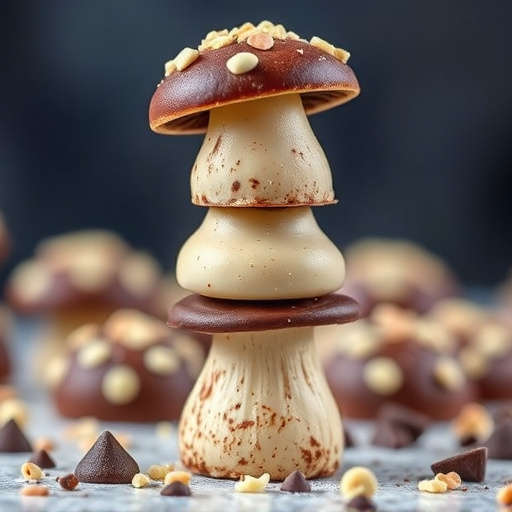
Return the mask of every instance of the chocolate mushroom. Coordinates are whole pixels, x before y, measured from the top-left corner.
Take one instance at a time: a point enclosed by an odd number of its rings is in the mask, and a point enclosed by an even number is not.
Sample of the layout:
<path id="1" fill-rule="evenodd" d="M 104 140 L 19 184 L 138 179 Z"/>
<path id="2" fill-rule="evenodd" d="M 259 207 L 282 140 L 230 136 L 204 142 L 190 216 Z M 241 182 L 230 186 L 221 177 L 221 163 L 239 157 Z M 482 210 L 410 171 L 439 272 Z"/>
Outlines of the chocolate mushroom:
<path id="1" fill-rule="evenodd" d="M 343 256 L 317 225 L 311 207 L 336 203 L 328 161 L 308 122 L 308 115 L 345 103 L 359 94 L 359 85 L 351 68 L 346 64 L 349 54 L 316 37 L 308 42 L 281 26 L 265 21 L 256 26 L 248 23 L 234 29 L 210 32 L 197 49 L 187 48 L 165 66 L 166 76 L 157 87 L 149 107 L 150 127 L 159 134 L 206 134 L 191 173 L 192 203 L 209 208 L 202 224 L 185 243 L 178 254 L 176 276 L 180 285 L 193 293 L 170 308 L 168 322 L 170 327 L 214 334 L 206 364 L 185 405 L 179 425 L 180 460 L 192 471 L 215 477 L 236 478 L 244 474 L 268 472 L 273 480 L 283 480 L 296 469 L 307 478 L 331 475 L 340 464 L 343 450 L 342 422 L 315 351 L 314 328 L 318 325 L 349 322 L 358 317 L 356 301 L 336 293 L 345 277 Z"/>
<path id="2" fill-rule="evenodd" d="M 13 309 L 21 315 L 41 317 L 46 321 L 36 358 L 41 366 L 61 347 L 66 336 L 74 329 L 86 323 L 103 321 L 114 311 L 120 308 L 133 308 L 150 313 L 155 313 L 155 304 L 160 292 L 161 269 L 155 259 L 147 253 L 134 250 L 119 236 L 109 231 L 101 230 L 83 230 L 47 238 L 41 241 L 36 247 L 33 258 L 22 262 L 14 269 L 7 282 L 6 293 L 7 300 Z"/>
<path id="3" fill-rule="evenodd" d="M 50 380 L 53 399 L 60 414 L 67 417 L 76 418 L 91 416 L 102 420 L 144 422 L 178 419 L 183 405 L 202 366 L 204 359 L 204 351 L 192 334 L 177 331 L 171 332 L 162 321 L 136 310 L 124 309 L 113 313 L 104 324 L 85 324 L 68 335 L 68 352 L 57 357 L 49 368 Z"/>

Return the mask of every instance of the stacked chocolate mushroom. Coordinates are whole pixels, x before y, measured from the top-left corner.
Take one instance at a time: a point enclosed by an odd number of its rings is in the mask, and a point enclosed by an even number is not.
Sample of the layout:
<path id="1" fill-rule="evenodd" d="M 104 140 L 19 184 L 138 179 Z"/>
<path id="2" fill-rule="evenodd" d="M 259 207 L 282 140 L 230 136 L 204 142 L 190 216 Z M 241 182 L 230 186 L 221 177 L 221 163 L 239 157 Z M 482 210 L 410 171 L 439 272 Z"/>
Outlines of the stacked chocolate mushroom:
<path id="1" fill-rule="evenodd" d="M 281 480 L 297 469 L 308 478 L 332 474 L 340 464 L 343 448 L 341 419 L 315 351 L 314 326 L 351 322 L 359 315 L 356 301 L 337 293 L 344 280 L 344 257 L 317 225 L 311 207 L 335 203 L 330 166 L 306 116 L 339 105 L 357 96 L 360 87 L 352 70 L 346 63 L 349 54 L 314 36 L 309 43 L 281 26 L 264 21 L 257 26 L 247 23 L 235 29 L 210 32 L 197 49 L 186 48 L 165 66 L 166 76 L 154 93 L 149 110 L 150 126 L 155 132 L 165 134 L 206 134 L 191 174 L 192 203 L 209 208 L 202 224 L 183 246 L 178 256 L 176 274 L 179 285 L 193 293 L 170 308 L 168 323 L 171 327 L 214 334 L 211 349 L 204 367 L 182 413 L 179 430 L 180 459 L 192 471 L 215 477 L 236 478 L 243 474 L 269 473 L 272 479 Z"/>

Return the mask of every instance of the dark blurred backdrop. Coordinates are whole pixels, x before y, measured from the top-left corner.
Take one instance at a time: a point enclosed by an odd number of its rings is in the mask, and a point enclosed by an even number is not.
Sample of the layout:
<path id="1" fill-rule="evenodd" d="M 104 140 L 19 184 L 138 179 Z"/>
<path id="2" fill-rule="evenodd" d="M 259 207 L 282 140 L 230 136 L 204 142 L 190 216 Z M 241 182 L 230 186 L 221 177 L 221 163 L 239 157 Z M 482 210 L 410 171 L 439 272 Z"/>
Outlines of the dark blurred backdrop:
<path id="1" fill-rule="evenodd" d="M 153 134 L 148 127 L 147 110 L 150 97 L 163 75 L 163 64 L 186 46 L 196 47 L 208 31 L 269 19 L 308 39 L 314 34 L 353 53 L 349 63 L 359 78 L 363 93 L 352 103 L 309 118 L 331 164 L 339 205 L 314 209 L 321 228 L 342 248 L 362 236 L 381 235 L 413 239 L 446 259 L 467 285 L 492 286 L 504 277 L 512 261 L 512 2 L 501 0 L 370 0 L 297 2 L 285 0 L 246 2 L 235 1 L 107 0 L 16 0 L 0 6 L 0 205 L 13 237 L 13 254 L 0 275 L 4 278 L 18 260 L 28 257 L 40 238 L 81 228 L 100 227 L 117 231 L 136 247 L 149 250 L 168 268 L 173 269 L 178 249 L 199 224 L 206 211 L 189 203 L 189 173 L 202 140 L 202 136 L 172 137 Z"/>

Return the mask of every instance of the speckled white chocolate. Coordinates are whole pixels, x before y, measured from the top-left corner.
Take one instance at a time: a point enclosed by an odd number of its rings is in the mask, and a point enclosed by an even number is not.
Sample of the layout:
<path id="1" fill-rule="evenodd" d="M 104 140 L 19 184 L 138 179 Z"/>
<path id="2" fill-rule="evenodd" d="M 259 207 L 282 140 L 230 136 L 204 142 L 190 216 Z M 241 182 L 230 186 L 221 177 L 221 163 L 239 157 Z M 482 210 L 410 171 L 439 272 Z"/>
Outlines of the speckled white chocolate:
<path id="1" fill-rule="evenodd" d="M 311 128 L 298 93 L 238 103 L 214 109 L 210 113 L 208 130 L 191 173 L 192 203 L 205 206 L 287 206 L 329 204 L 335 202 L 330 168 L 325 155 Z"/>
<path id="2" fill-rule="evenodd" d="M 342 286 L 345 275 L 345 266 L 342 254 L 322 231 L 315 220 L 311 208 L 305 206 L 292 208 L 210 208 L 201 226 L 186 242 L 181 249 L 177 259 L 176 276 L 181 287 L 206 296 L 231 299 L 266 300 L 315 297 L 336 291 Z"/>
<path id="3" fill-rule="evenodd" d="M 259 475 L 264 471 L 269 473 L 272 480 L 284 480 L 292 471 L 299 470 L 308 478 L 331 475 L 340 463 L 343 447 L 341 419 L 316 355 L 312 327 L 279 330 L 215 335 L 207 361 L 184 408 L 179 427 L 179 446 L 181 460 L 191 471 L 217 477 L 236 478 L 243 474 Z"/>

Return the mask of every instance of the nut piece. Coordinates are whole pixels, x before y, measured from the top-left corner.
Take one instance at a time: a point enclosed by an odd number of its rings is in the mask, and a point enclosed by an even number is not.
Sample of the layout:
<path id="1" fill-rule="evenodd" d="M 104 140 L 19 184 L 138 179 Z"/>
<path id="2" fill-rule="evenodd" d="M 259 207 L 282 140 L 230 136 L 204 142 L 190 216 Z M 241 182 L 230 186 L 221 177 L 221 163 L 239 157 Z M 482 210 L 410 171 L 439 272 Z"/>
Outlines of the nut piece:
<path id="1" fill-rule="evenodd" d="M 432 493 L 443 493 L 448 490 L 448 486 L 445 481 L 434 478 L 429 480 L 423 480 L 419 482 L 418 487 L 420 491 Z"/>
<path id="2" fill-rule="evenodd" d="M 174 62 L 175 66 L 178 71 L 182 71 L 192 64 L 199 56 L 199 52 L 198 50 L 186 47 L 175 57 Z"/>
<path id="3" fill-rule="evenodd" d="M 252 70 L 258 65 L 259 61 L 258 57 L 256 55 L 249 52 L 240 52 L 234 55 L 226 62 L 226 66 L 231 73 L 237 75 L 246 73 Z"/>
<path id="4" fill-rule="evenodd" d="M 266 487 L 270 481 L 270 477 L 269 473 L 264 473 L 258 478 L 248 475 L 242 475 L 239 481 L 235 483 L 235 492 L 246 493 L 255 493 L 262 492 Z"/>
<path id="5" fill-rule="evenodd" d="M 20 494 L 24 496 L 48 496 L 49 494 L 49 487 L 45 485 L 29 485 L 24 487 L 20 489 Z"/>
<path id="6" fill-rule="evenodd" d="M 102 391 L 106 400 L 113 404 L 119 405 L 126 404 L 135 399 L 139 392 L 141 384 L 138 374 L 131 368 L 125 365 L 118 365 L 108 370 L 103 377 L 102 386 Z"/>
<path id="7" fill-rule="evenodd" d="M 446 474 L 442 473 L 437 473 L 435 476 L 435 480 L 439 480 L 446 483 L 449 490 L 453 490 L 459 488 L 462 482 L 460 475 L 453 471 Z"/>
<path id="8" fill-rule="evenodd" d="M 368 468 L 361 466 L 356 466 L 346 471 L 343 475 L 340 482 L 340 493 L 347 499 L 351 499 L 357 496 L 363 496 L 370 499 L 376 492 L 378 487 L 378 482 L 373 472 Z"/>
<path id="9" fill-rule="evenodd" d="M 147 472 L 148 476 L 153 480 L 157 480 L 164 481 L 166 474 L 174 470 L 174 465 L 170 464 L 168 465 L 151 465 Z"/>
<path id="10" fill-rule="evenodd" d="M 77 486 L 79 482 L 78 478 L 77 478 L 74 474 L 71 473 L 64 475 L 57 478 L 57 480 L 60 485 L 62 489 L 69 491 L 73 491 Z"/>
<path id="11" fill-rule="evenodd" d="M 461 444 L 468 440 L 474 440 L 477 442 L 485 442 L 490 436 L 494 429 L 494 421 L 491 415 L 483 405 L 477 402 L 472 402 L 465 405 L 452 423 L 452 429 Z"/>
<path id="12" fill-rule="evenodd" d="M 498 503 L 505 506 L 509 506 L 512 505 L 512 483 L 510 483 L 505 486 L 500 488 L 497 492 L 496 499 Z"/>
<path id="13" fill-rule="evenodd" d="M 444 389 L 451 391 L 458 391 L 464 386 L 465 378 L 463 373 L 456 361 L 452 357 L 446 356 L 442 356 L 437 361 L 433 370 L 436 382 Z"/>
<path id="14" fill-rule="evenodd" d="M 165 475 L 164 482 L 165 485 L 168 485 L 174 482 L 180 482 L 188 486 L 191 480 L 191 474 L 186 471 L 170 471 Z"/>
<path id="15" fill-rule="evenodd" d="M 393 359 L 386 357 L 376 357 L 367 362 L 364 369 L 364 380 L 369 389 L 379 395 L 389 396 L 399 390 L 403 382 L 403 376 L 402 371 L 398 365 Z"/>
<path id="16" fill-rule="evenodd" d="M 271 48 L 274 44 L 274 39 L 270 34 L 263 32 L 258 32 L 249 36 L 246 41 L 249 45 L 257 49 L 263 50 L 267 50 Z"/>
<path id="17" fill-rule="evenodd" d="M 26 480 L 35 480 L 39 481 L 44 477 L 44 473 L 41 468 L 37 465 L 31 462 L 27 462 L 21 465 L 21 471 L 22 477 Z"/>
<path id="18" fill-rule="evenodd" d="M 136 473 L 133 477 L 131 482 L 133 487 L 138 488 L 142 488 L 148 486 L 150 483 L 150 479 L 147 475 L 140 473 Z"/>

